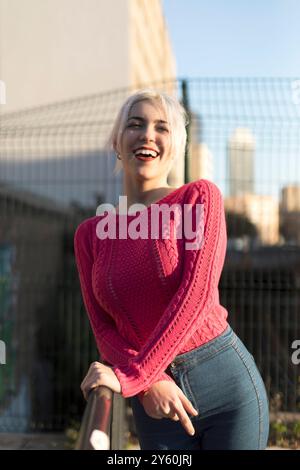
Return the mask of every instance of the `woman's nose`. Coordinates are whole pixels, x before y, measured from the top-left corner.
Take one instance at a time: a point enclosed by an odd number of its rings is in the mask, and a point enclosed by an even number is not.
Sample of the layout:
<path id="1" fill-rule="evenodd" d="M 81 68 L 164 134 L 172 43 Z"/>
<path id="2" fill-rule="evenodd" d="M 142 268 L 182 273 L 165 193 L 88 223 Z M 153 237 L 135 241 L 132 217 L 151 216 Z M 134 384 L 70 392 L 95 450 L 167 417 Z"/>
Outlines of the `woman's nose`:
<path id="1" fill-rule="evenodd" d="M 141 134 L 141 139 L 144 141 L 153 141 L 155 137 L 155 134 L 153 129 L 149 126 L 145 126 L 142 133 Z"/>

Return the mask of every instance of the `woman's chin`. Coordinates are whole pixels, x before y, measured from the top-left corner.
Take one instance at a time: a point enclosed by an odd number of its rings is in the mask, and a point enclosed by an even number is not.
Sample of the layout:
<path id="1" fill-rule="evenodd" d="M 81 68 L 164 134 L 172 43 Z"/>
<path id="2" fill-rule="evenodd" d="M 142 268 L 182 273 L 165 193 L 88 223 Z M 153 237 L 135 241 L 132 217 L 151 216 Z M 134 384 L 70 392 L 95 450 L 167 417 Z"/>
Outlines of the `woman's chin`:
<path id="1" fill-rule="evenodd" d="M 157 176 L 157 172 L 152 170 L 148 168 L 142 167 L 137 167 L 135 173 L 136 177 L 142 178 L 147 180 L 150 179 L 154 178 Z"/>

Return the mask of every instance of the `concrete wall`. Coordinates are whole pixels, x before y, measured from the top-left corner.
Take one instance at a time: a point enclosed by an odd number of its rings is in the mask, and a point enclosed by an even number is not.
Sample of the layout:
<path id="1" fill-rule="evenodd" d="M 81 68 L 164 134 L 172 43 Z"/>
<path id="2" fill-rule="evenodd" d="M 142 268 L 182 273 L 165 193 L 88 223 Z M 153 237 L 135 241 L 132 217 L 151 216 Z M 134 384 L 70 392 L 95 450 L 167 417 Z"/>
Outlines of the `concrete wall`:
<path id="1" fill-rule="evenodd" d="M 129 82 L 128 17 L 128 0 L 0 0 L 0 79 L 6 83 L 7 103 L 2 112 L 10 111 L 94 93 L 104 90 L 127 86 Z"/>
<path id="2" fill-rule="evenodd" d="M 102 92 L 148 82 L 159 81 L 175 77 L 175 62 L 165 24 L 160 0 L 0 0 L 0 78 L 6 85 L 6 105 L 1 108 L 2 113 Z"/>
<path id="3" fill-rule="evenodd" d="M 129 35 L 130 81 L 132 85 L 137 87 L 142 84 L 149 82 L 165 81 L 176 77 L 176 66 L 166 25 L 164 18 L 160 0 L 130 0 L 130 20 Z M 170 93 L 174 88 L 173 83 L 169 89 Z"/>

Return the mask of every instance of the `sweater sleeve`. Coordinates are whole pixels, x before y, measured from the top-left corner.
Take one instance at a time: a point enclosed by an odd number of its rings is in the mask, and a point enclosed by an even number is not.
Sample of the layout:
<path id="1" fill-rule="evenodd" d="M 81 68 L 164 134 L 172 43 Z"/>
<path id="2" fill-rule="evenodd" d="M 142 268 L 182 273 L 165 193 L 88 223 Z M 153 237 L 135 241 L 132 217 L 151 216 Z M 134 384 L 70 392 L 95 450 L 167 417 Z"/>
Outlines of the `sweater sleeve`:
<path id="1" fill-rule="evenodd" d="M 131 359 L 137 356 L 138 352 L 131 346 L 117 330 L 115 321 L 102 307 L 94 296 L 92 285 L 93 252 L 92 247 L 93 225 L 85 221 L 77 228 L 74 238 L 74 250 L 84 304 L 88 315 L 91 326 L 101 358 L 113 366 L 122 367 L 126 367 Z M 152 383 L 162 380 L 174 381 L 169 375 L 162 371 Z M 144 394 L 149 387 L 139 389 L 138 396 L 141 402 Z"/>
<path id="2" fill-rule="evenodd" d="M 156 379 L 180 351 L 180 347 L 191 337 L 196 330 L 200 329 L 213 304 L 213 294 L 217 289 L 226 253 L 226 230 L 223 200 L 220 191 L 215 184 L 207 180 L 202 179 L 195 182 L 191 196 L 187 202 L 192 205 L 193 211 L 197 204 L 201 204 L 202 212 L 202 224 L 203 230 L 200 248 L 192 249 L 185 249 L 183 274 L 181 283 L 148 340 L 136 355 L 130 359 L 129 363 L 113 367 L 115 372 L 121 384 L 122 395 L 126 397 L 134 395 L 155 381 Z"/>

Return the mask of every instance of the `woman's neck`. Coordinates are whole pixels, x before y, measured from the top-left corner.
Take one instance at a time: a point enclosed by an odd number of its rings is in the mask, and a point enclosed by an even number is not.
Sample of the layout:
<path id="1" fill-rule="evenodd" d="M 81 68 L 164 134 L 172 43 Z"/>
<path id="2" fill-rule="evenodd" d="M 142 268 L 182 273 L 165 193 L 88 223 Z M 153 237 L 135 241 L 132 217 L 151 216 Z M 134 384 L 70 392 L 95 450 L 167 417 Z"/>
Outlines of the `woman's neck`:
<path id="1" fill-rule="evenodd" d="M 142 185 L 126 184 L 124 180 L 123 189 L 123 195 L 127 197 L 127 209 L 132 205 L 137 203 L 145 205 L 147 207 L 164 197 L 168 194 L 178 188 L 170 186 L 164 179 L 158 183 L 154 184 L 153 183 L 146 185 Z M 119 211 L 119 206 L 116 206 L 117 214 Z"/>
<path id="2" fill-rule="evenodd" d="M 127 196 L 127 202 L 128 206 L 137 203 L 143 204 L 148 207 L 152 202 L 159 199 L 169 192 L 174 189 L 167 182 L 165 178 L 161 180 L 155 181 L 131 182 L 124 180 L 123 187 L 124 195 Z"/>

